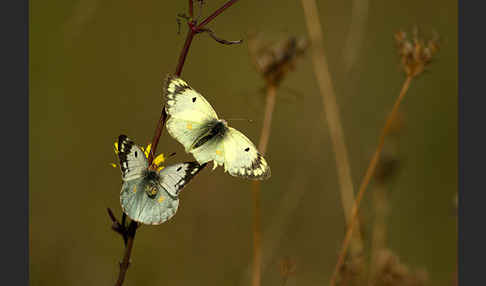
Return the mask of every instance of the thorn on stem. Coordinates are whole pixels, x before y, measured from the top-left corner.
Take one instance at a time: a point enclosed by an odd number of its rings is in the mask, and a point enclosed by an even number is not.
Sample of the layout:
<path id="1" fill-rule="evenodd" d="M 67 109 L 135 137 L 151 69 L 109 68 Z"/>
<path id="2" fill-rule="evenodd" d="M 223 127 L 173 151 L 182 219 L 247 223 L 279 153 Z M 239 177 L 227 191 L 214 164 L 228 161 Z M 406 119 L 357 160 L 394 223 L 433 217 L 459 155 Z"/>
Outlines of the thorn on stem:
<path id="1" fill-rule="evenodd" d="M 198 33 L 205 32 L 209 34 L 214 40 L 221 44 L 227 45 L 240 44 L 244 41 L 243 40 L 231 41 L 219 38 L 215 34 L 211 29 L 207 28 L 203 28 L 198 31 Z"/>

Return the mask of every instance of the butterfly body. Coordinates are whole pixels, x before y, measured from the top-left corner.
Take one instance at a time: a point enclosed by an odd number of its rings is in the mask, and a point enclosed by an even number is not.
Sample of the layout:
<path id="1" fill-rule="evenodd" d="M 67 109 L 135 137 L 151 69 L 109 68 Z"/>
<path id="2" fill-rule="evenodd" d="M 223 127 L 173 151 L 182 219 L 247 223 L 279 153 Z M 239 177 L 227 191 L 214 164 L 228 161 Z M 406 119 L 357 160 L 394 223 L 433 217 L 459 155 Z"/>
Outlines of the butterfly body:
<path id="1" fill-rule="evenodd" d="M 169 76 L 166 81 L 164 92 L 167 100 L 166 111 L 170 116 L 166 124 L 168 133 L 183 145 L 186 152 L 191 153 L 200 164 L 213 161 L 213 169 L 219 166 L 224 166 L 225 171 L 234 176 L 258 180 L 270 178 L 270 167 L 251 141 L 239 131 L 229 126 L 225 120 L 219 119 L 215 111 L 202 95 L 193 89 L 182 79 L 175 77 Z"/>
<path id="2" fill-rule="evenodd" d="M 179 203 L 179 194 L 183 187 L 204 167 L 195 162 L 188 162 L 171 165 L 164 168 L 160 171 L 156 171 L 149 168 L 147 159 L 142 149 L 136 145 L 126 135 L 120 135 L 118 141 L 118 154 L 122 176 L 123 183 L 120 196 L 120 201 L 123 211 L 133 220 L 142 223 L 155 225 L 163 223 L 173 217 L 177 211 Z"/>
<path id="3" fill-rule="evenodd" d="M 228 129 L 228 126 L 225 120 L 219 119 L 215 119 L 213 120 L 208 122 L 208 129 L 209 131 L 203 134 L 196 139 L 190 148 L 190 152 L 197 148 L 201 147 L 204 143 L 213 139 L 216 140 L 222 140 Z"/>

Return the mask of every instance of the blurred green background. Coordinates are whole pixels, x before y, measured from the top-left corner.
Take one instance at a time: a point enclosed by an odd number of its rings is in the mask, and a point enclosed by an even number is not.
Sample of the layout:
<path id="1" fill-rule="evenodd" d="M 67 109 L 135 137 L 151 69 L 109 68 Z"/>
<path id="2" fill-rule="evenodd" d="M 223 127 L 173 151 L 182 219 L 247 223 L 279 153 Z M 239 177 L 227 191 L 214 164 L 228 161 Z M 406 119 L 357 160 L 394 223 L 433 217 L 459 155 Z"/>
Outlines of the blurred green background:
<path id="1" fill-rule="evenodd" d="M 119 217 L 120 171 L 109 166 L 116 161 L 112 142 L 123 132 L 143 146 L 151 140 L 161 109 L 161 82 L 167 73 L 173 73 L 185 38 L 186 26 L 177 34 L 176 14 L 187 12 L 187 1 L 69 1 L 31 1 L 30 57 L 30 276 L 32 285 L 109 285 L 115 282 L 123 250 L 121 238 L 112 231 L 106 208 L 111 207 Z M 429 276 L 429 285 L 452 285 L 457 258 L 456 219 L 453 200 L 457 187 L 457 1 L 365 1 L 361 14 L 352 14 L 354 1 L 318 1 L 327 58 L 340 112 L 350 159 L 353 183 L 357 190 L 377 143 L 379 133 L 404 81 L 392 35 L 402 28 L 409 31 L 417 24 L 427 36 L 435 29 L 442 37 L 441 51 L 427 72 L 413 82 L 401 108 L 404 125 L 392 151 L 400 160 L 400 170 L 389 190 L 388 245 L 411 269 L 424 268 Z M 271 135 L 266 157 L 272 169 L 272 178 L 262 184 L 261 198 L 265 264 L 262 276 L 262 285 L 280 285 L 279 260 L 287 256 L 296 263 L 296 271 L 286 285 L 327 285 L 335 263 L 345 229 L 334 157 L 327 124 L 321 117 L 322 102 L 309 53 L 297 62 L 296 70 L 288 75 L 278 92 Z M 212 173 L 208 167 L 183 191 L 179 210 L 173 219 L 159 226 L 142 226 L 136 236 L 132 259 L 125 285 L 248 285 L 252 250 L 252 197 L 249 182 L 225 175 L 220 167 Z M 246 40 L 241 46 L 223 46 L 202 34 L 193 41 L 182 76 L 208 99 L 222 118 L 248 118 L 255 122 L 235 121 L 230 124 L 242 131 L 257 144 L 262 122 L 265 100 L 263 80 L 251 64 Z M 301 1 L 249 1 L 241 0 L 209 25 L 219 36 L 230 40 L 245 39 L 248 31 L 262 32 L 269 38 L 292 35 L 307 36 Z M 157 150 L 166 154 L 178 152 L 168 163 L 191 159 L 179 144 L 164 132 Z M 371 185 L 365 197 L 362 211 L 365 240 L 369 240 L 372 221 Z M 358 21 L 358 38 L 352 45 L 357 55 L 351 66 L 346 64 L 348 35 L 352 21 Z M 206 1 L 203 16 L 219 7 L 225 1 Z"/>

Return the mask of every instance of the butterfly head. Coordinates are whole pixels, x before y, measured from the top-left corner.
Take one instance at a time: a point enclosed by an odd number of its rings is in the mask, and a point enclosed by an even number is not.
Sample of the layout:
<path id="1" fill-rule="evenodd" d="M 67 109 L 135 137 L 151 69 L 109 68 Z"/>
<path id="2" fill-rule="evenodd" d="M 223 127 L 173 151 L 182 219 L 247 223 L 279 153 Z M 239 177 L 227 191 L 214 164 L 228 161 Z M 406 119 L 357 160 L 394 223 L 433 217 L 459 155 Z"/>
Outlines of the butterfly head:
<path id="1" fill-rule="evenodd" d="M 228 124 L 226 120 L 222 119 L 218 119 L 217 121 L 219 125 L 222 125 L 223 129 L 226 129 L 228 126 Z"/>

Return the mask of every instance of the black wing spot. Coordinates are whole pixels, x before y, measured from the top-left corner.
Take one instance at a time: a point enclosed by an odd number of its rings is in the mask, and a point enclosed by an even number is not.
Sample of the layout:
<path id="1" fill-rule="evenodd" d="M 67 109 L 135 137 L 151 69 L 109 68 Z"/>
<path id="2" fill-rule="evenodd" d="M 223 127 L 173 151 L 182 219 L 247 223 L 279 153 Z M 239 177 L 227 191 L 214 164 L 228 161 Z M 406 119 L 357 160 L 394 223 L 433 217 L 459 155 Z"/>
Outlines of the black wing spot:
<path id="1" fill-rule="evenodd" d="M 245 150 L 244 148 L 244 151 L 248 152 L 250 149 L 248 146 Z"/>
<path id="2" fill-rule="evenodd" d="M 135 154 L 135 158 L 137 158 L 137 151 L 135 151 L 134 156 Z"/>
<path id="3" fill-rule="evenodd" d="M 193 104 L 196 100 L 196 97 L 193 97 L 192 100 Z"/>
<path id="4" fill-rule="evenodd" d="M 181 166 L 176 170 L 179 171 L 182 169 L 182 166 Z"/>

